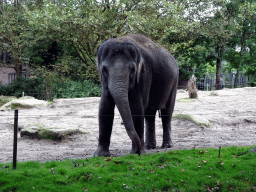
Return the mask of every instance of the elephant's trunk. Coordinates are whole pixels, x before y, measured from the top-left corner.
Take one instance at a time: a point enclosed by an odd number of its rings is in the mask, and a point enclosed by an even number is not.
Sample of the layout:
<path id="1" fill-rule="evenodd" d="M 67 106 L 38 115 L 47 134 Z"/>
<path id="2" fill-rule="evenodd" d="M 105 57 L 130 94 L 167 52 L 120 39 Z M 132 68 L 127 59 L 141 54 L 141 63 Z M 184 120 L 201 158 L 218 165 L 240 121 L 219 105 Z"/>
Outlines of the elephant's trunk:
<path id="1" fill-rule="evenodd" d="M 124 125 L 129 136 L 132 141 L 135 145 L 135 153 L 139 154 L 140 156 L 141 148 L 141 142 L 139 137 L 135 129 L 131 113 L 128 98 L 128 84 L 129 80 L 125 81 L 125 82 L 122 80 L 126 78 L 117 78 L 113 81 L 110 81 L 109 85 L 109 89 L 112 96 L 118 109 L 123 120 Z"/>

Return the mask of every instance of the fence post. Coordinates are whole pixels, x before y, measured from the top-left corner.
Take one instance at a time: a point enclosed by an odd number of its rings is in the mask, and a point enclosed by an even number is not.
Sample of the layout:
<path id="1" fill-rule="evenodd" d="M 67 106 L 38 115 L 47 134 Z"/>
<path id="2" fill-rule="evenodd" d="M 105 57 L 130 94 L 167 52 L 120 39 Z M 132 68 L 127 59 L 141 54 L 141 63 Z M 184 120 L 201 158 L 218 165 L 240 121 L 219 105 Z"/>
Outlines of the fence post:
<path id="1" fill-rule="evenodd" d="M 13 153 L 13 169 L 16 169 L 17 157 L 17 138 L 18 122 L 18 111 L 16 108 L 14 118 L 14 138 Z"/>

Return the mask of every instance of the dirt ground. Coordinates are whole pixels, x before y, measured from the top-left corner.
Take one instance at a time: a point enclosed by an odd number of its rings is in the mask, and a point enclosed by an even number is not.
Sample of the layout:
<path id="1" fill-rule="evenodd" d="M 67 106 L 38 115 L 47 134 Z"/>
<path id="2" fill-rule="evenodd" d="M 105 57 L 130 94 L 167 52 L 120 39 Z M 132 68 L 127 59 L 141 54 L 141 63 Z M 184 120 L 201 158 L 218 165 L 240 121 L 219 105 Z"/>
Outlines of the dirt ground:
<path id="1" fill-rule="evenodd" d="M 180 149 L 203 148 L 211 147 L 216 148 L 226 146 L 250 146 L 256 144 L 256 88 L 246 87 L 247 88 L 227 89 L 217 91 L 218 96 L 211 96 L 211 91 L 198 91 L 199 98 L 194 100 L 184 99 L 189 97 L 187 91 L 179 91 L 177 95 L 174 114 L 186 111 L 203 116 L 209 120 L 211 124 L 211 128 L 196 125 L 195 123 L 179 119 L 172 120 L 172 139 L 174 147 L 170 149 L 160 149 L 162 142 L 162 133 L 161 120 L 158 116 L 156 119 L 156 129 L 157 149 L 151 150 L 146 150 L 146 152 L 157 152 Z M 20 109 L 18 123 L 21 128 L 33 123 L 61 127 L 76 127 L 88 133 L 70 136 L 62 141 L 43 140 L 33 139 L 26 136 L 22 137 L 18 136 L 18 161 L 41 161 L 86 158 L 92 157 L 98 143 L 98 107 L 100 98 L 80 98 L 78 99 L 57 99 L 53 104 L 46 108 Z M 13 135 L 14 111 L 0 111 L 0 163 L 12 161 L 13 151 Z M 121 125 L 121 118 L 116 108 L 113 130 L 111 139 L 110 152 L 115 156 L 121 156 L 129 153 L 131 148 L 131 141 L 128 136 L 123 125 Z"/>

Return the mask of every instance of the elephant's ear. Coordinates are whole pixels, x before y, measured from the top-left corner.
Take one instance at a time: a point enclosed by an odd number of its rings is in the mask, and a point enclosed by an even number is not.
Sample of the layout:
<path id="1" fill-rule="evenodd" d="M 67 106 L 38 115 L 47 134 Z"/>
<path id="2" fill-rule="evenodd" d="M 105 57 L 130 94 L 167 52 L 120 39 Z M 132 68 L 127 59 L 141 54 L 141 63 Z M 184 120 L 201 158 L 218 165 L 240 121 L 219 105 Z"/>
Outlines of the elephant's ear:
<path id="1" fill-rule="evenodd" d="M 137 72 L 137 84 L 139 84 L 139 81 L 143 72 L 144 68 L 144 62 L 142 57 L 140 57 L 140 61 L 138 65 Z"/>
<path id="2" fill-rule="evenodd" d="M 98 54 L 96 57 L 96 67 L 99 72 L 99 63 Z"/>

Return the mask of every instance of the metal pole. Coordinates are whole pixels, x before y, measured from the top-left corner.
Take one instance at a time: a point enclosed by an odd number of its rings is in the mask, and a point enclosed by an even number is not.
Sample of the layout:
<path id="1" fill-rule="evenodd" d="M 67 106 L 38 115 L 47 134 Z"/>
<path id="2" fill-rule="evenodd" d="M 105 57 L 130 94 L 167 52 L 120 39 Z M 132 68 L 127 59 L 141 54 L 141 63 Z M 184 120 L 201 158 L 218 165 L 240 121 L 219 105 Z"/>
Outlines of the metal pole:
<path id="1" fill-rule="evenodd" d="M 15 110 L 14 121 L 14 138 L 13 153 L 13 169 L 16 169 L 17 157 L 17 139 L 18 123 L 18 110 Z"/>

